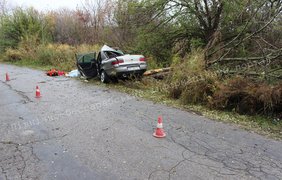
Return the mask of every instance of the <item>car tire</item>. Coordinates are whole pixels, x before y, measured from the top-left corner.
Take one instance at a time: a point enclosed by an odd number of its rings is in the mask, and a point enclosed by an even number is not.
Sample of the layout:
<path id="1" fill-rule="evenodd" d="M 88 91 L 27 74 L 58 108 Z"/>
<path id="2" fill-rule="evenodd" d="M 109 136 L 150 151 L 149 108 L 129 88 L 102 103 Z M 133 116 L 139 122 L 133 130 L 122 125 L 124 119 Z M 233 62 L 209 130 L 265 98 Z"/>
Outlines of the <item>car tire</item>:
<path id="1" fill-rule="evenodd" d="M 102 71 L 100 77 L 101 82 L 104 83 L 109 83 L 110 80 L 108 76 L 105 71 Z"/>

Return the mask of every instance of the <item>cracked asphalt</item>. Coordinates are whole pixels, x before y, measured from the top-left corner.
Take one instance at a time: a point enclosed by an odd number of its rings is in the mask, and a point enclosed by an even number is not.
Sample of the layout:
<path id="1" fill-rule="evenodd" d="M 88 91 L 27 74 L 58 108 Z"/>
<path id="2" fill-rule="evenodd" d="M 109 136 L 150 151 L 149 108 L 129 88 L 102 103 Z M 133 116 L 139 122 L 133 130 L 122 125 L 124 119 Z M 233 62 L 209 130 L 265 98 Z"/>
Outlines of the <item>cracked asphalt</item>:
<path id="1" fill-rule="evenodd" d="M 97 86 L 80 80 L 61 77 L 48 77 L 41 71 L 1 64 L 0 66 L 0 180 L 43 179 L 75 180 L 82 179 L 163 179 L 232 179 L 236 180 L 249 179 L 266 179 L 277 180 L 282 179 L 282 142 L 266 138 L 231 125 L 213 121 L 201 116 L 141 99 L 106 88 Z M 163 117 L 164 127 L 168 137 L 161 139 L 157 139 L 152 136 L 159 114 Z M 35 98 L 35 88 L 37 84 L 40 87 L 42 98 Z M 9 73 L 11 81 L 5 82 L 5 72 Z"/>

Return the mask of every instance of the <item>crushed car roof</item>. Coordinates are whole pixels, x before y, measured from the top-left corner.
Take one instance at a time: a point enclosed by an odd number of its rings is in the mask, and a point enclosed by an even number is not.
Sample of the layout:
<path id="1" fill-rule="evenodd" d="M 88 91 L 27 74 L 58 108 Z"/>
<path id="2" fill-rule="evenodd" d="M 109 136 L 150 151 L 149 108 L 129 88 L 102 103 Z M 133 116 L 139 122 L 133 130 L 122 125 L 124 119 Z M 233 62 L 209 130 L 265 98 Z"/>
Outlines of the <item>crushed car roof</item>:
<path id="1" fill-rule="evenodd" d="M 120 54 L 124 54 L 121 50 L 117 50 L 106 45 L 104 45 L 101 49 L 101 51 L 109 51 L 116 52 Z"/>
<path id="2" fill-rule="evenodd" d="M 116 50 L 106 45 L 104 45 L 101 49 L 101 51 L 116 51 Z"/>

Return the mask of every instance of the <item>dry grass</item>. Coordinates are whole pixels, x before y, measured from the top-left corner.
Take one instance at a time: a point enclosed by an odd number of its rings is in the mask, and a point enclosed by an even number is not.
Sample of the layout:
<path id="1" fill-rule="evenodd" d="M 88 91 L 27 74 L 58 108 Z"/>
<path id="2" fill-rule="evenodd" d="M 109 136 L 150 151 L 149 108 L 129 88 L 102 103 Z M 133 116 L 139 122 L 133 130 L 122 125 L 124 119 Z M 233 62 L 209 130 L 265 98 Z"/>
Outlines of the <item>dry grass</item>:
<path id="1" fill-rule="evenodd" d="M 191 104 L 189 103 L 196 104 L 196 103 L 207 104 L 210 98 L 215 90 L 215 84 L 219 79 L 216 73 L 209 71 L 204 70 L 204 59 L 202 50 L 197 50 L 190 55 L 181 60 L 182 59 L 178 59 L 173 65 L 173 70 L 166 81 L 165 86 L 161 89 L 168 94 L 168 96 L 176 99 L 180 99 L 183 104 Z"/>
<path id="2" fill-rule="evenodd" d="M 237 112 L 241 114 L 246 114 L 253 115 L 257 114 L 275 116 L 281 118 L 279 113 L 281 113 L 282 109 L 282 84 L 280 84 L 273 86 L 267 84 L 254 82 L 248 79 L 241 77 L 234 77 L 236 78 L 229 79 L 224 83 L 218 84 L 218 88 L 215 92 L 210 102 L 210 107 L 218 109 L 227 110 L 232 110 Z"/>
<path id="3" fill-rule="evenodd" d="M 2 58 L 2 61 L 15 63 L 19 65 L 23 65 L 35 67 L 37 66 L 40 67 L 45 66 L 67 71 L 71 70 L 76 67 L 75 54 L 77 53 L 98 51 L 99 47 L 98 45 L 89 45 L 83 44 L 75 47 L 65 44 L 37 44 L 35 40 L 30 39 L 20 42 L 18 49 L 7 49 Z"/>

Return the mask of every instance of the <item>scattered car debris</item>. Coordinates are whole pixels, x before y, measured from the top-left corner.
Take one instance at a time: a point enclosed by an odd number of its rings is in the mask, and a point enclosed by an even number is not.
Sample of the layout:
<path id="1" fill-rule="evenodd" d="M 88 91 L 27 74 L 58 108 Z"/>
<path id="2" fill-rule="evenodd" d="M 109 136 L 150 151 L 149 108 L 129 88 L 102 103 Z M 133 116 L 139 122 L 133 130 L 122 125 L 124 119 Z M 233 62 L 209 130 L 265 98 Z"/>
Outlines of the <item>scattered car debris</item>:
<path id="1" fill-rule="evenodd" d="M 96 52 L 94 52 L 83 54 L 77 54 L 76 56 L 78 71 L 84 76 L 88 78 L 92 78 L 98 76 L 103 83 L 107 83 L 111 81 L 116 81 L 121 78 L 136 77 L 141 78 L 143 74 L 147 68 L 146 58 L 142 55 L 135 55 L 125 54 L 119 50 L 116 50 L 106 45 L 104 45 L 101 49 L 96 58 Z"/>

